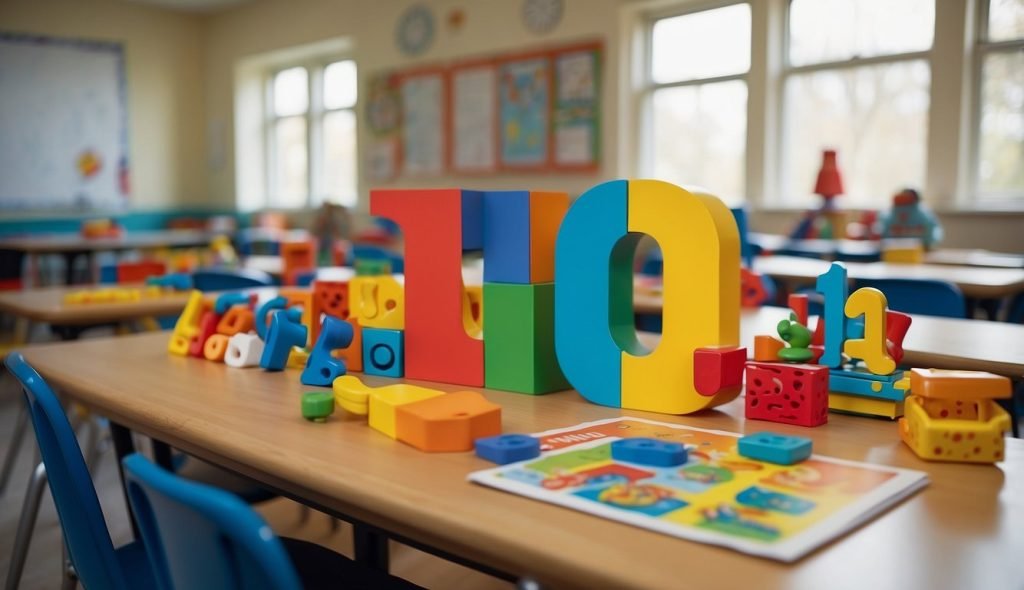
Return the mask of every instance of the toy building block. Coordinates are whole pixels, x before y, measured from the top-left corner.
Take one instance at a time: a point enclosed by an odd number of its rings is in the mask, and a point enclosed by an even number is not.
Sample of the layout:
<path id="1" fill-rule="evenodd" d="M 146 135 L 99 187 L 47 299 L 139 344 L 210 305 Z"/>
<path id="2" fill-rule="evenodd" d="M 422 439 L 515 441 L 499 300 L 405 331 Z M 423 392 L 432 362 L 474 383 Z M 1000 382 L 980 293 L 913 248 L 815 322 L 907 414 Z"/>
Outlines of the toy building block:
<path id="1" fill-rule="evenodd" d="M 284 370 L 292 347 L 305 345 L 307 334 L 307 328 L 299 323 L 296 317 L 285 310 L 274 312 L 270 319 L 270 326 L 267 331 L 266 344 L 259 363 L 262 368 L 272 371 Z"/>
<path id="2" fill-rule="evenodd" d="M 489 311 L 485 344 L 485 383 L 488 388 L 531 394 L 542 394 L 571 388 L 559 368 L 554 347 L 554 283 L 536 284 L 484 283 L 484 304 Z"/>
<path id="3" fill-rule="evenodd" d="M 757 308 L 765 304 L 771 299 L 771 295 L 766 287 L 764 278 L 761 274 L 744 267 L 740 269 L 741 275 L 741 296 L 740 305 L 744 308 Z"/>
<path id="4" fill-rule="evenodd" d="M 193 284 L 191 275 L 184 273 L 174 273 L 161 276 L 153 276 L 146 279 L 146 284 L 169 288 L 178 291 L 183 291 L 191 289 Z"/>
<path id="5" fill-rule="evenodd" d="M 369 375 L 375 375 L 387 377 L 402 377 L 405 364 L 403 341 L 405 335 L 403 331 L 372 328 L 363 328 L 362 335 L 364 372 Z"/>
<path id="6" fill-rule="evenodd" d="M 501 407 L 489 401 L 479 393 L 471 391 L 460 391 L 400 406 L 396 410 L 396 423 L 398 439 L 423 451 L 432 452 L 453 452 L 473 450 L 475 439 L 501 434 Z"/>
<path id="7" fill-rule="evenodd" d="M 405 329 L 405 306 L 403 286 L 394 277 L 387 275 L 370 277 L 356 277 L 349 282 L 350 309 L 351 317 L 364 327 L 398 330 Z"/>
<path id="8" fill-rule="evenodd" d="M 870 372 L 882 375 L 892 373 L 896 367 L 896 363 L 888 353 L 886 342 L 886 312 L 887 302 L 884 294 L 878 289 L 866 287 L 859 289 L 850 295 L 845 304 L 845 314 L 849 319 L 864 315 L 864 337 L 845 340 L 843 351 L 852 358 L 862 359 Z"/>
<path id="9" fill-rule="evenodd" d="M 328 392 L 307 392 L 302 396 L 301 403 L 301 412 L 304 419 L 317 422 L 324 422 L 328 417 L 334 413 L 335 405 L 334 398 L 332 394 Z"/>
<path id="10" fill-rule="evenodd" d="M 212 335 L 216 333 L 216 328 L 221 318 L 212 311 L 205 311 L 201 318 L 198 329 L 190 340 L 189 347 L 189 356 L 200 358 L 204 356 L 203 351 L 206 340 Z"/>
<path id="11" fill-rule="evenodd" d="M 287 299 L 281 296 L 277 296 L 265 302 L 257 308 L 254 320 L 255 326 L 257 333 L 261 339 L 266 340 L 267 336 L 266 332 L 269 325 L 269 320 L 268 315 L 271 311 L 285 309 L 287 306 Z"/>
<path id="12" fill-rule="evenodd" d="M 741 437 L 738 442 L 738 451 L 741 456 L 765 462 L 783 465 L 791 465 L 802 461 L 810 457 L 812 453 L 812 441 L 805 437 L 781 435 L 770 432 L 762 432 Z"/>
<path id="13" fill-rule="evenodd" d="M 816 291 L 824 297 L 824 310 L 823 317 L 819 319 L 817 329 L 823 330 L 823 342 L 816 341 L 812 336 L 812 344 L 824 344 L 824 352 L 820 359 L 821 364 L 831 368 L 840 367 L 842 360 L 843 344 L 846 338 L 846 329 L 847 317 L 843 311 L 848 297 L 847 269 L 841 263 L 833 262 L 828 271 L 817 277 L 816 286 Z"/>
<path id="14" fill-rule="evenodd" d="M 980 463 L 994 463 L 1004 459 L 1004 435 L 1011 427 L 1011 417 L 993 400 L 1011 397 L 1011 384 L 1008 378 L 982 372 L 923 369 L 912 369 L 910 380 L 911 393 L 905 404 L 906 415 L 899 421 L 900 438 L 921 458 L 927 460 Z"/>
<path id="15" fill-rule="evenodd" d="M 258 366 L 265 347 L 264 342 L 256 334 L 243 333 L 239 333 L 229 337 L 228 346 L 224 358 L 225 364 L 232 367 L 238 368 Z"/>
<path id="16" fill-rule="evenodd" d="M 319 336 L 320 325 L 319 318 L 329 316 L 348 321 L 350 312 L 349 299 L 349 288 L 347 282 L 339 281 L 329 281 L 315 280 L 313 284 L 312 311 L 313 323 L 311 339 L 315 342 Z"/>
<path id="17" fill-rule="evenodd" d="M 347 412 L 358 415 L 367 415 L 369 412 L 369 402 L 370 388 L 366 386 L 356 377 L 350 375 L 346 375 L 338 378 L 333 382 L 332 386 L 335 402 Z"/>
<path id="18" fill-rule="evenodd" d="M 191 340 L 199 330 L 200 320 L 204 312 L 210 308 L 201 291 L 192 291 L 184 309 L 176 322 L 171 338 L 168 344 L 168 351 L 173 354 L 184 356 L 188 354 Z"/>
<path id="19" fill-rule="evenodd" d="M 884 244 L 881 253 L 881 262 L 897 264 L 920 264 L 924 262 L 925 254 L 924 247 L 919 243 L 912 245 L 900 243 L 899 245 L 892 245 Z"/>
<path id="20" fill-rule="evenodd" d="M 307 289 L 289 288 L 283 288 L 278 291 L 279 296 L 284 297 L 287 301 L 287 309 L 300 309 L 301 311 L 299 322 L 307 328 L 308 334 L 312 334 L 313 316 L 313 307 L 312 303 L 313 293 Z M 304 346 L 309 347 L 313 341 L 308 339 Z M 315 321 L 319 322 L 319 318 Z"/>
<path id="21" fill-rule="evenodd" d="M 877 375 L 862 369 L 835 369 L 830 372 L 828 380 L 829 391 L 850 395 L 895 401 L 903 401 L 907 392 L 896 385 L 904 376 L 902 370 L 886 375 Z"/>
<path id="22" fill-rule="evenodd" d="M 245 333 L 255 329 L 255 323 L 253 311 L 246 307 L 235 305 L 227 310 L 221 318 L 216 328 L 217 333 L 228 336 L 232 336 L 238 333 Z"/>
<path id="23" fill-rule="evenodd" d="M 311 353 L 305 348 L 301 346 L 293 346 L 289 352 L 286 364 L 286 368 L 304 370 L 307 364 Z"/>
<path id="24" fill-rule="evenodd" d="M 483 194 L 484 228 L 484 282 L 489 283 L 509 283 L 518 284 L 547 283 L 554 281 L 554 249 L 559 226 L 569 206 L 569 199 L 567 193 L 515 191 L 490 191 Z"/>
<path id="25" fill-rule="evenodd" d="M 738 387 L 742 385 L 745 365 L 747 358 L 746 348 L 734 347 L 706 347 L 694 350 L 694 387 L 701 395 L 712 396 L 727 388 Z"/>
<path id="26" fill-rule="evenodd" d="M 792 312 L 796 315 L 795 321 L 804 326 L 809 326 L 809 317 L 808 313 L 809 301 L 808 295 L 791 293 L 789 294 L 787 303 Z"/>
<path id="27" fill-rule="evenodd" d="M 754 345 L 754 360 L 761 362 L 776 362 L 779 358 L 778 353 L 785 348 L 785 343 L 771 335 L 756 335 Z"/>
<path id="28" fill-rule="evenodd" d="M 886 310 L 886 343 L 889 354 L 897 365 L 901 362 L 904 355 L 903 342 L 912 322 L 911 316 L 904 313 L 891 310 Z"/>
<path id="29" fill-rule="evenodd" d="M 347 371 L 356 371 L 361 372 L 364 370 L 363 353 L 363 329 L 357 322 L 349 321 L 353 331 L 352 339 L 348 347 L 332 351 L 332 356 L 345 362 Z"/>
<path id="30" fill-rule="evenodd" d="M 650 438 L 628 438 L 615 441 L 611 443 L 611 454 L 613 459 L 643 465 L 662 467 L 671 467 L 685 464 L 688 459 L 688 452 L 684 444 Z"/>
<path id="31" fill-rule="evenodd" d="M 393 439 L 397 438 L 396 421 L 396 411 L 401 406 L 445 395 L 443 391 L 405 384 L 398 384 L 376 388 L 372 388 L 369 396 L 368 407 L 368 422 L 369 426 Z"/>
<path id="32" fill-rule="evenodd" d="M 461 261 L 463 251 L 482 248 L 482 193 L 455 189 L 394 190 L 371 190 L 370 214 L 390 218 L 401 227 L 405 238 L 405 375 L 412 379 L 420 379 L 479 387 L 484 385 L 484 342 L 467 334 L 463 322 L 463 286 Z"/>
<path id="33" fill-rule="evenodd" d="M 290 286 L 295 285 L 298 273 L 317 268 L 316 258 L 317 246 L 315 240 L 302 240 L 298 241 L 285 241 L 280 244 L 280 254 L 283 265 L 283 273 L 284 284 Z"/>
<path id="34" fill-rule="evenodd" d="M 812 333 L 807 327 L 798 322 L 796 313 L 791 313 L 789 319 L 781 320 L 777 325 L 777 331 L 781 339 L 789 344 L 789 348 L 778 350 L 778 359 L 789 362 L 808 362 L 814 355 L 810 348 Z"/>
<path id="35" fill-rule="evenodd" d="M 333 350 L 346 348 L 351 345 L 353 333 L 352 325 L 346 321 L 328 316 L 324 318 L 320 334 L 310 354 L 300 379 L 304 385 L 319 386 L 330 386 L 336 378 L 345 374 L 346 366 L 343 360 L 335 358 L 331 354 Z"/>
<path id="36" fill-rule="evenodd" d="M 236 305 L 249 305 L 251 300 L 250 295 L 244 293 L 232 292 L 224 293 L 217 297 L 214 306 L 215 313 L 222 315 L 226 313 L 230 308 Z"/>
<path id="37" fill-rule="evenodd" d="M 229 337 L 223 334 L 213 334 L 205 341 L 203 349 L 203 356 L 208 360 L 216 362 L 223 362 L 228 347 Z"/>
<path id="38" fill-rule="evenodd" d="M 474 443 L 475 454 L 479 457 L 497 464 L 502 465 L 531 459 L 540 456 L 540 440 L 532 436 L 523 434 L 503 434 L 495 436 L 476 439 Z"/>
<path id="39" fill-rule="evenodd" d="M 745 414 L 748 419 L 757 419 L 809 427 L 819 426 L 827 423 L 829 370 L 823 366 L 777 363 L 747 362 L 746 381 Z"/>
<path id="40" fill-rule="evenodd" d="M 865 416 L 880 417 L 892 420 L 904 415 L 905 404 L 903 400 L 898 401 L 839 393 L 832 391 L 829 395 L 829 411 Z"/>

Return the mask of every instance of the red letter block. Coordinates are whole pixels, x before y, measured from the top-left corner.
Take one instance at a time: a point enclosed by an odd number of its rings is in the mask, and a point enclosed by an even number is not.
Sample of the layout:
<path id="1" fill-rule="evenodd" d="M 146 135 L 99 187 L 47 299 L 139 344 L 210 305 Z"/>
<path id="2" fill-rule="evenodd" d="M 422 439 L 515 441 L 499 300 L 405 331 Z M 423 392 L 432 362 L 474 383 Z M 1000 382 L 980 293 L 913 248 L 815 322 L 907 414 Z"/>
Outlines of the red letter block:
<path id="1" fill-rule="evenodd" d="M 484 341 L 469 336 L 463 325 L 463 288 L 461 262 L 463 250 L 482 248 L 482 193 L 455 189 L 411 190 L 371 190 L 370 214 L 388 218 L 399 224 L 404 234 L 405 248 L 405 376 L 409 378 L 480 387 L 484 385 Z"/>
<path id="2" fill-rule="evenodd" d="M 827 423 L 829 371 L 827 367 L 813 365 L 758 362 L 749 362 L 746 366 L 746 401 L 745 414 L 748 419 L 757 419 L 810 427 Z"/>

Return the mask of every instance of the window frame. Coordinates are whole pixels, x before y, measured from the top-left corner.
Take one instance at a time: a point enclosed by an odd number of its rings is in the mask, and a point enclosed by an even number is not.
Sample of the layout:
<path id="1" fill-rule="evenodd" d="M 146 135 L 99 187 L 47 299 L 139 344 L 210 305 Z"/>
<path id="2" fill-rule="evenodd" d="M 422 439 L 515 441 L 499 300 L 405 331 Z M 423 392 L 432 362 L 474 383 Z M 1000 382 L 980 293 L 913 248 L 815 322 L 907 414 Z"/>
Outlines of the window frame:
<path id="1" fill-rule="evenodd" d="M 359 94 L 358 89 L 358 63 L 351 55 L 334 54 L 313 59 L 276 64 L 267 70 L 263 80 L 264 102 L 263 136 L 265 144 L 264 158 L 266 190 L 264 208 L 291 209 L 314 208 L 330 200 L 326 194 L 324 170 L 324 122 L 327 115 L 334 112 L 349 111 L 353 113 L 355 124 L 353 131 L 353 140 L 356 144 L 355 180 L 356 192 L 350 202 L 340 203 L 348 207 L 355 207 L 358 203 L 359 164 L 358 159 Z M 277 191 L 276 165 L 277 147 L 275 128 L 278 121 L 301 116 L 306 124 L 307 167 L 306 171 L 307 185 L 306 195 L 302 204 L 294 206 L 285 205 Z M 275 113 L 273 85 L 275 78 L 280 72 L 301 66 L 306 70 L 308 101 L 306 111 L 300 114 L 280 116 Z M 331 64 L 351 60 L 356 66 L 357 93 L 355 102 L 347 107 L 327 108 L 324 103 L 324 72 Z"/>

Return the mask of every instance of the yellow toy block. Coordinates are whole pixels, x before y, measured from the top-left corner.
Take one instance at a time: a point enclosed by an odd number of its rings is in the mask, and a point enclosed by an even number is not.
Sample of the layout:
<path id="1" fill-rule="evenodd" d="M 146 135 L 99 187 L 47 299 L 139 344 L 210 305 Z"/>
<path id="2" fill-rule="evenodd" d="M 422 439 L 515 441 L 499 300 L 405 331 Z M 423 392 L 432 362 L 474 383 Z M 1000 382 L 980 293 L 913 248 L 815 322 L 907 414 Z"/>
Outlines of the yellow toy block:
<path id="1" fill-rule="evenodd" d="M 462 308 L 463 316 L 463 324 L 467 334 L 474 338 L 482 338 L 483 320 L 483 288 L 480 286 L 466 286 L 463 292 L 463 304 Z"/>
<path id="2" fill-rule="evenodd" d="M 627 231 L 648 234 L 658 242 L 664 257 L 664 287 L 663 337 L 656 349 L 648 354 L 643 353 L 632 329 L 628 330 L 629 343 L 616 336 L 616 341 L 622 350 L 621 408 L 676 414 L 687 414 L 728 402 L 737 397 L 743 385 L 727 387 L 709 396 L 698 393 L 694 385 L 694 352 L 699 348 L 713 346 L 737 346 L 739 342 L 740 294 L 740 241 L 736 223 L 728 208 L 714 196 L 693 193 L 668 183 L 651 180 L 637 180 L 628 183 Z"/>
<path id="3" fill-rule="evenodd" d="M 925 252 L 922 246 L 914 247 L 894 247 L 884 248 L 881 253 L 881 261 L 889 263 L 920 264 L 924 262 Z"/>
<path id="4" fill-rule="evenodd" d="M 442 391 L 406 384 L 397 384 L 376 388 L 368 387 L 355 377 L 346 375 L 335 380 L 333 384 L 336 402 L 347 410 L 346 406 L 350 406 L 359 411 L 353 412 L 359 414 L 364 404 L 367 405 L 369 426 L 396 440 L 397 436 L 395 413 L 398 406 L 444 395 Z"/>
<path id="5" fill-rule="evenodd" d="M 872 398 L 833 392 L 829 392 L 829 409 L 834 411 L 869 416 L 883 417 L 893 420 L 904 415 L 904 402 L 877 398 Z"/>
<path id="6" fill-rule="evenodd" d="M 351 315 L 359 319 L 359 324 L 365 328 L 381 328 L 387 330 L 405 330 L 405 288 L 392 275 L 378 275 L 376 276 L 357 277 L 349 281 L 348 288 Z"/>
<path id="7" fill-rule="evenodd" d="M 337 405 L 341 407 L 346 411 L 358 415 L 368 415 L 369 395 L 370 388 L 366 387 L 358 378 L 349 375 L 339 377 L 333 382 L 332 387 Z"/>
<path id="8" fill-rule="evenodd" d="M 188 353 L 191 338 L 198 332 L 200 319 L 203 313 L 211 307 L 204 297 L 201 291 L 193 290 L 190 294 L 186 305 L 175 325 L 168 347 L 168 352 L 185 357 Z"/>
<path id="9" fill-rule="evenodd" d="M 852 358 L 862 359 L 870 372 L 877 375 L 888 375 L 894 372 L 896 368 L 895 362 L 889 354 L 886 345 L 886 315 L 887 301 L 885 295 L 878 289 L 866 287 L 857 290 L 848 297 L 845 306 L 845 314 L 849 319 L 864 315 L 864 338 L 846 340 L 843 351 Z"/>
<path id="10" fill-rule="evenodd" d="M 308 350 L 302 347 L 293 346 L 289 354 L 286 365 L 287 368 L 304 369 L 307 363 L 310 354 Z"/>

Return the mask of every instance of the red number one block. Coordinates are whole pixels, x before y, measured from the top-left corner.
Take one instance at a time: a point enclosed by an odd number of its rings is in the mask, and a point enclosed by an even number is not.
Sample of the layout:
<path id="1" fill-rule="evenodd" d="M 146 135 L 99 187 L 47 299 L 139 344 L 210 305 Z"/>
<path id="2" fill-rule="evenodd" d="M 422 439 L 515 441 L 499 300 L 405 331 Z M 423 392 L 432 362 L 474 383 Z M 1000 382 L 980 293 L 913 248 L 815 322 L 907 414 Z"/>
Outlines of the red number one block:
<path id="1" fill-rule="evenodd" d="M 482 340 L 471 337 L 465 330 L 463 320 L 463 287 L 461 263 L 463 250 L 482 249 L 482 192 L 455 189 L 407 190 L 371 190 L 370 211 L 372 215 L 389 218 L 402 228 L 405 246 L 405 376 L 409 378 L 479 387 L 484 385 L 484 345 Z"/>

